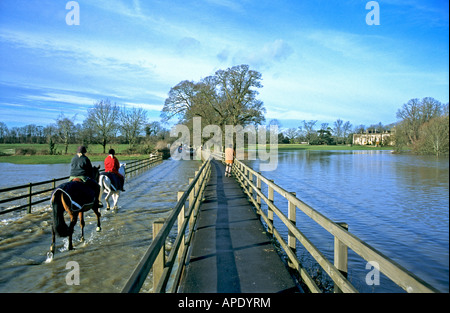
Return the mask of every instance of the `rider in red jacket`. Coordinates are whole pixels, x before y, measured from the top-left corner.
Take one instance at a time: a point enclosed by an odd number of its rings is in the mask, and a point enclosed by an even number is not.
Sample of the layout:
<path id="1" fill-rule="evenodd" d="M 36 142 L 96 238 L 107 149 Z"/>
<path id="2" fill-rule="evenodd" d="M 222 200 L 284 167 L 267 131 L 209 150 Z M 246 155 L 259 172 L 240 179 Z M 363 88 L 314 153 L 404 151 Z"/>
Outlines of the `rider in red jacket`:
<path id="1" fill-rule="evenodd" d="M 118 160 L 114 155 L 115 155 L 115 151 L 114 149 L 110 149 L 108 153 L 110 153 L 109 154 L 104 161 L 105 168 L 105 172 L 111 172 L 117 174 L 120 178 L 122 182 L 122 186 L 123 186 L 124 182 L 124 177 L 118 172 L 120 165 L 119 161 Z M 123 188 L 124 187 L 122 187 L 122 191 L 124 191 Z"/>

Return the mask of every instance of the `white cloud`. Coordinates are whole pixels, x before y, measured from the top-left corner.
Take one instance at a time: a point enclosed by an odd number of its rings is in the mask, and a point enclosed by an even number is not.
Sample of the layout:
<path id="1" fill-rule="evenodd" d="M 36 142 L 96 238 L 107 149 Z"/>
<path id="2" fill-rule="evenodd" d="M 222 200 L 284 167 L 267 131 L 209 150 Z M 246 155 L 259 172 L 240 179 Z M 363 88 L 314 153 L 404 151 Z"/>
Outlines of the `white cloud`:
<path id="1" fill-rule="evenodd" d="M 25 96 L 26 99 L 31 100 L 43 101 L 50 102 L 67 103 L 81 105 L 86 105 L 91 106 L 95 103 L 96 99 L 66 94 L 52 93 L 47 93 L 44 95 L 29 95 Z"/>

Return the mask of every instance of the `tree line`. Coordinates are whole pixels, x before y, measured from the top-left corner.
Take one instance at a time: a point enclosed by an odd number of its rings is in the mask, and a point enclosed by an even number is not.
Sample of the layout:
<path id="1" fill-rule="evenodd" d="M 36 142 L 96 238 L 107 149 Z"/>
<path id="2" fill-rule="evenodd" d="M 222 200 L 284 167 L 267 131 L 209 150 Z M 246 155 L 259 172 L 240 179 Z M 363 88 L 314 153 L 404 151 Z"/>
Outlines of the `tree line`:
<path id="1" fill-rule="evenodd" d="M 378 133 L 391 132 L 395 124 L 383 125 L 382 122 L 368 126 L 361 124 L 354 127 L 349 121 L 344 122 L 343 120 L 337 119 L 333 124 L 323 123 L 318 124 L 318 120 L 301 121 L 300 126 L 284 130 L 279 136 L 279 143 L 294 144 L 305 143 L 313 145 L 327 145 L 348 144 L 352 144 L 353 138 L 353 134 L 360 133 Z M 269 124 L 276 124 L 280 127 L 281 124 L 276 120 L 272 120 Z"/>
<path id="2" fill-rule="evenodd" d="M 158 141 L 163 141 L 169 138 L 169 131 L 162 126 L 160 122 L 148 122 L 147 113 L 143 108 L 129 108 L 121 107 L 107 99 L 98 101 L 88 110 L 86 119 L 81 123 L 75 124 L 76 115 L 71 118 L 67 117 L 63 114 L 58 117 L 55 123 L 45 126 L 39 126 L 32 124 L 21 127 L 13 127 L 9 129 L 4 122 L 0 122 L 0 143 L 25 143 L 48 144 L 48 154 L 56 154 L 55 143 L 64 144 L 64 153 L 67 154 L 69 144 L 81 144 L 88 146 L 91 144 L 101 144 L 105 154 L 107 144 L 129 144 L 128 153 L 148 153 L 152 151 Z"/>

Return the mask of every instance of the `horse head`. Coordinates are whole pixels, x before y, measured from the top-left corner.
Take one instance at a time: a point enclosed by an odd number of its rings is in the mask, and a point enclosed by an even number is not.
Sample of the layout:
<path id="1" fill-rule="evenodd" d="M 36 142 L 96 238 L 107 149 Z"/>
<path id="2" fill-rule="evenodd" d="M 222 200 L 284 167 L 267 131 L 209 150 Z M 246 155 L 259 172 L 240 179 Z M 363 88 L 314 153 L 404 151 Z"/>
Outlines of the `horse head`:
<path id="1" fill-rule="evenodd" d="M 100 170 L 100 166 L 93 166 L 92 171 L 92 177 L 97 183 L 99 182 Z"/>

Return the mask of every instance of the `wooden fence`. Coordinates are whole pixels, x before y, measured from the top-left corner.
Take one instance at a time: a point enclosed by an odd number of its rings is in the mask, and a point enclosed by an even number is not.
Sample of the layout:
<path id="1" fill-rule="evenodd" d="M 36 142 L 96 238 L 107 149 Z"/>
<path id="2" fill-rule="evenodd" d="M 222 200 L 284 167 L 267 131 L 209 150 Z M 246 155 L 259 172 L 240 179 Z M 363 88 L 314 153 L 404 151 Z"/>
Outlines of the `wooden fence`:
<path id="1" fill-rule="evenodd" d="M 139 292 L 147 277 L 153 267 L 153 292 L 157 293 L 176 292 L 180 280 L 188 250 L 193 234 L 199 208 L 207 182 L 209 178 L 211 170 L 210 160 L 208 160 L 201 165 L 199 171 L 195 172 L 195 177 L 191 179 L 187 190 L 183 192 L 178 192 L 178 201 L 167 220 L 163 221 L 158 221 L 153 224 L 153 239 L 151 244 L 122 290 L 123 293 L 135 293 Z M 167 237 L 176 223 L 177 225 L 177 236 L 172 246 L 171 252 L 166 260 L 165 247 Z"/>
<path id="2" fill-rule="evenodd" d="M 352 249 L 358 255 L 369 262 L 376 262 L 379 266 L 379 271 L 384 274 L 396 284 L 408 292 L 439 292 L 439 291 L 406 269 L 348 231 L 348 226 L 344 223 L 335 223 L 297 198 L 295 193 L 291 193 L 276 184 L 240 161 L 235 159 L 233 172 L 258 213 L 267 225 L 269 233 L 275 237 L 288 257 L 289 266 L 296 271 L 302 282 L 308 287 L 311 292 L 321 292 L 314 280 L 303 267 L 296 254 L 297 241 L 306 249 L 333 281 L 335 286 L 335 292 L 359 292 L 347 278 L 348 269 L 347 264 L 348 248 Z M 334 236 L 334 263 L 327 259 L 325 255 L 302 233 L 296 225 L 296 218 L 297 208 Z M 287 217 L 274 202 L 274 191 L 288 200 Z M 274 212 L 288 230 L 287 243 L 274 226 Z M 261 208 L 261 199 L 267 206 L 267 215 Z M 216 158 L 224 160 L 224 154 L 215 154 Z M 267 193 L 263 193 L 264 187 Z"/>
<path id="3" fill-rule="evenodd" d="M 27 209 L 27 213 L 31 213 L 33 206 L 50 200 L 51 193 L 56 187 L 58 182 L 68 181 L 69 176 L 57 178 L 49 180 L 17 186 L 0 189 L 0 205 L 21 200 L 26 203 L 17 205 L 12 208 L 4 209 L 0 209 L 0 215 L 1 215 L 15 211 Z M 144 169 L 162 160 L 161 155 L 149 158 L 127 162 L 126 171 L 127 178 L 135 174 L 140 170 Z M 38 191 L 35 187 L 41 187 Z M 13 194 L 5 194 L 13 192 Z"/>

